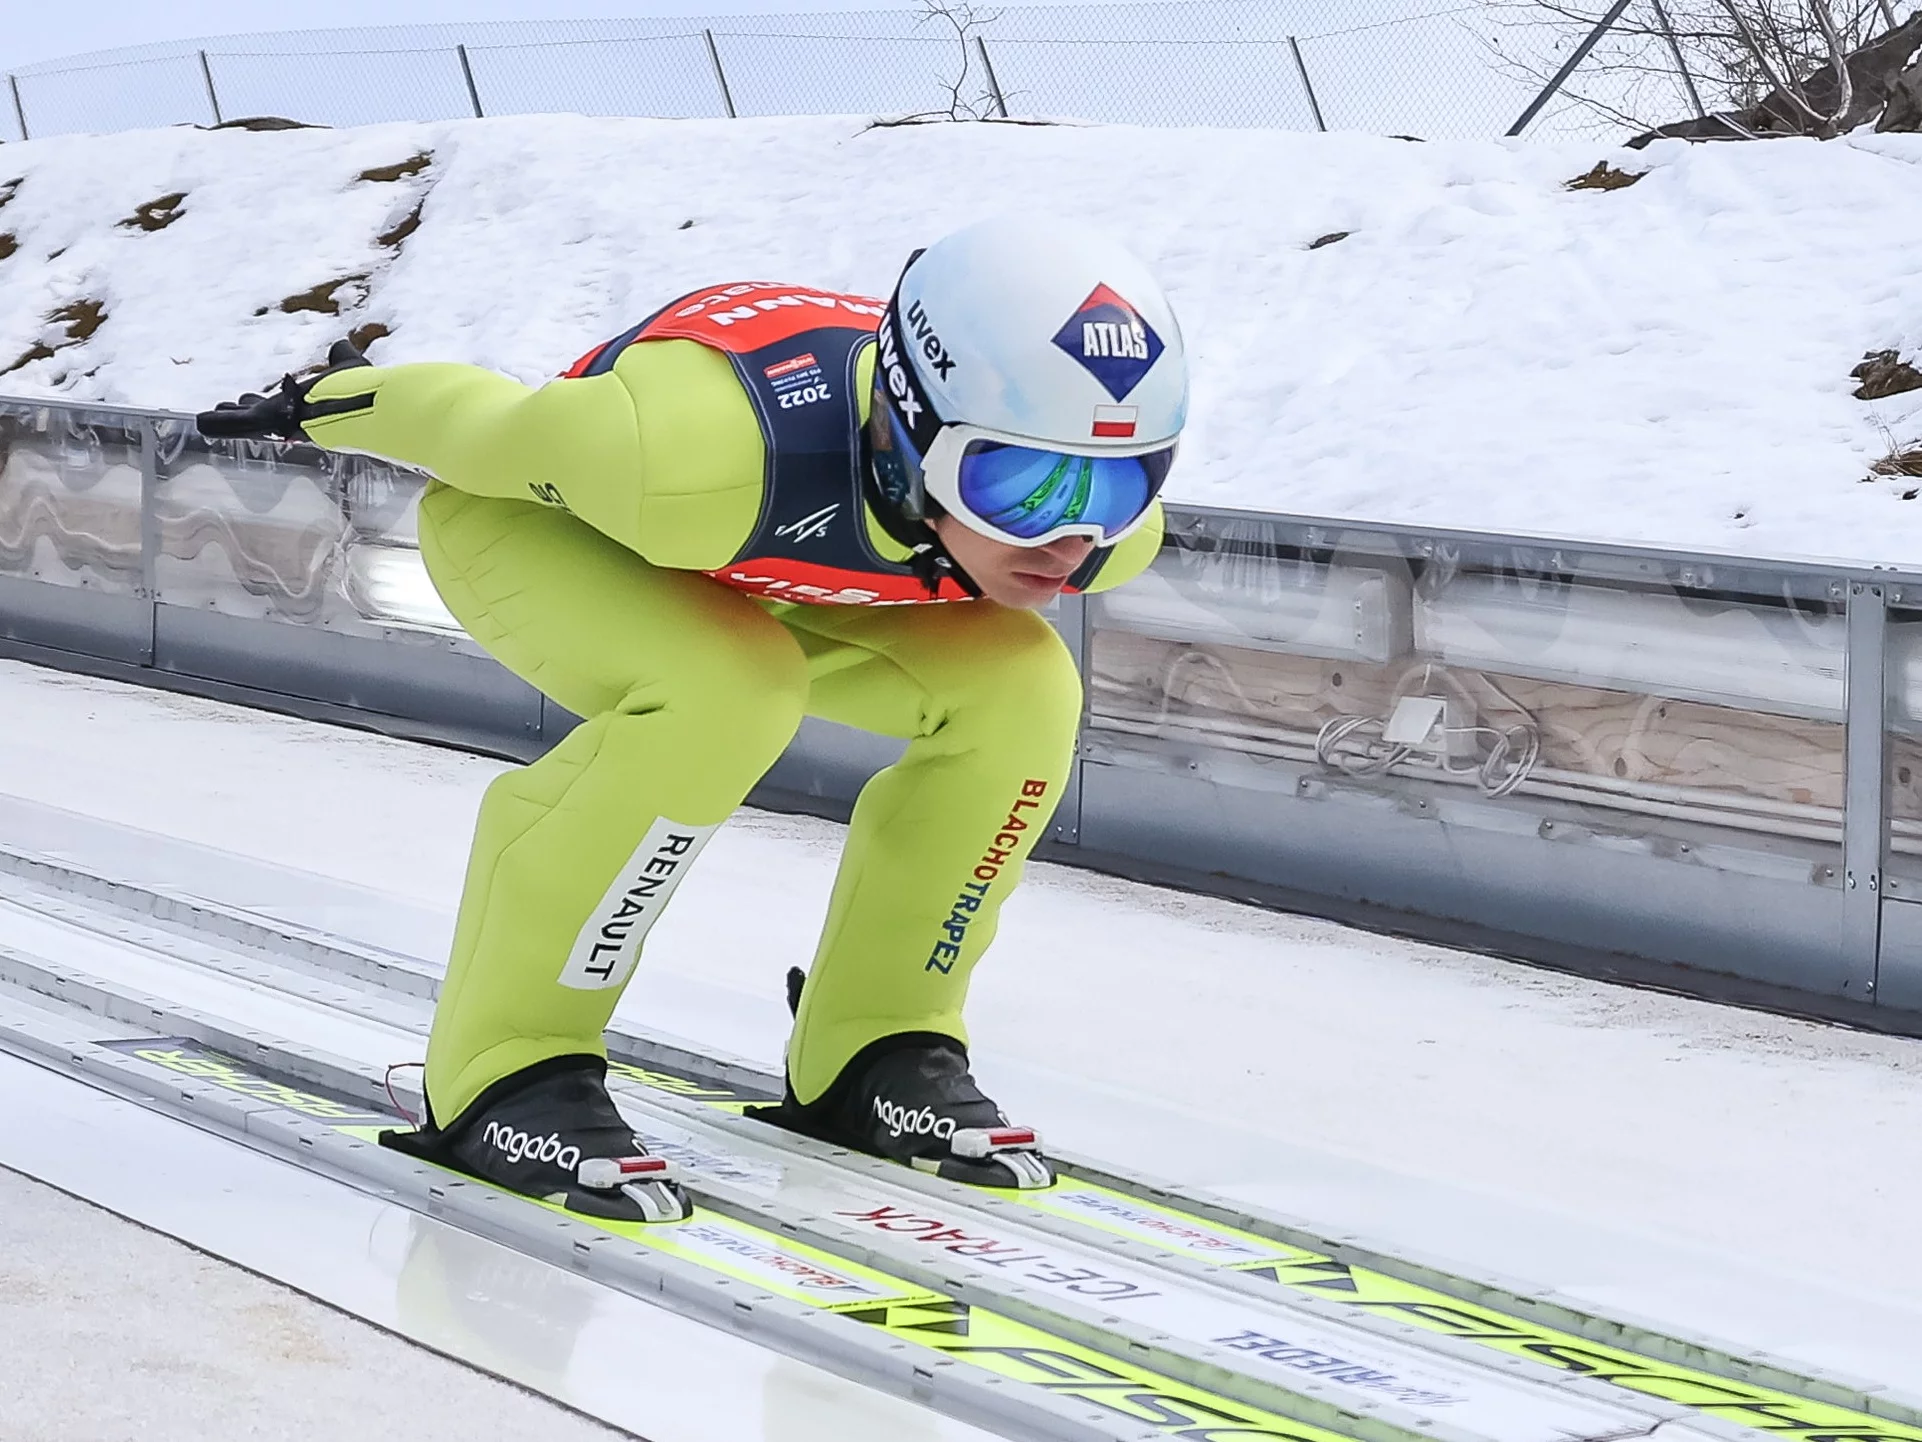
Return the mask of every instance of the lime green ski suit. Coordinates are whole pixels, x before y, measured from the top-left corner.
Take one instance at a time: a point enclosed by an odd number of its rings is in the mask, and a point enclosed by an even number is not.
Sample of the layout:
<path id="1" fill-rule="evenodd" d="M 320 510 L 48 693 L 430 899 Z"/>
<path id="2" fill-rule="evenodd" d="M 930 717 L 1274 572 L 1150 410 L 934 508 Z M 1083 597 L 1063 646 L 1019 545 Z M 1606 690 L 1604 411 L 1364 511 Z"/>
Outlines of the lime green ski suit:
<path id="1" fill-rule="evenodd" d="M 604 1053 L 602 1036 L 650 924 L 686 865 L 787 746 L 805 713 L 909 741 L 904 757 L 868 782 L 857 804 L 786 1062 L 797 1099 L 816 1100 L 862 1047 L 895 1033 L 926 1030 L 966 1040 L 961 1014 L 971 968 L 994 935 L 998 909 L 1048 822 L 1067 774 L 1081 711 L 1079 676 L 1064 645 L 1041 617 L 982 601 L 871 606 L 786 603 L 745 594 L 703 573 L 728 566 L 756 527 L 770 483 L 767 432 L 730 357 L 693 339 L 641 339 L 600 372 L 530 388 L 488 370 L 449 363 L 360 368 L 325 375 L 308 396 L 321 412 L 304 427 L 319 445 L 389 458 L 434 476 L 420 507 L 421 552 L 441 598 L 471 636 L 514 673 L 586 720 L 550 753 L 492 782 L 480 808 L 449 967 L 429 1042 L 426 1088 L 434 1120 L 449 1127 L 493 1084 L 549 1057 Z M 1115 585 L 1146 568 L 1160 542 L 1159 512 L 1112 552 L 1093 589 Z M 908 554 L 864 512 L 870 543 L 894 560 Z M 855 385 L 864 417 L 875 351 L 863 345 Z"/>

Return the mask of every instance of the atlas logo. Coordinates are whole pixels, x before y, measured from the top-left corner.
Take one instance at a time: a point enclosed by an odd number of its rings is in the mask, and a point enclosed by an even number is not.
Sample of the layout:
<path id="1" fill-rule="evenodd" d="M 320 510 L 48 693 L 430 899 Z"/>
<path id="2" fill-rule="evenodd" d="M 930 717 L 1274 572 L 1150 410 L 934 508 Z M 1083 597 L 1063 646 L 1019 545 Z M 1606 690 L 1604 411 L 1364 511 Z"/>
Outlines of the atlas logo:
<path id="1" fill-rule="evenodd" d="M 1117 403 L 1136 388 L 1166 348 L 1161 339 L 1130 303 L 1104 284 L 1098 285 L 1053 338 L 1053 343 L 1089 371 Z"/>
<path id="2" fill-rule="evenodd" d="M 885 376 L 889 392 L 895 403 L 904 426 L 912 434 L 924 409 L 914 391 L 900 354 L 893 315 L 889 313 L 878 329 L 879 364 Z"/>
<path id="3" fill-rule="evenodd" d="M 580 1148 L 571 1144 L 563 1144 L 556 1134 L 535 1136 L 491 1120 L 483 1131 L 483 1141 L 506 1155 L 516 1163 L 527 1160 L 553 1164 L 570 1173 L 577 1171 L 582 1159 Z"/>
<path id="4" fill-rule="evenodd" d="M 956 363 L 934 330 L 933 325 L 918 299 L 910 306 L 906 318 L 913 331 L 913 339 L 919 342 L 922 353 L 934 368 L 941 380 L 945 381 Z"/>
<path id="5" fill-rule="evenodd" d="M 789 539 L 795 543 L 800 544 L 825 534 L 830 523 L 838 512 L 840 503 L 837 502 L 799 519 L 776 528 L 774 533 L 776 537 Z"/>
<path id="6" fill-rule="evenodd" d="M 899 1104 L 877 1096 L 874 1103 L 874 1114 L 888 1130 L 890 1137 L 897 1140 L 904 1135 L 932 1136 L 942 1140 L 951 1140 L 956 1128 L 954 1118 L 938 1116 L 926 1105 L 910 1111 Z"/>
<path id="7" fill-rule="evenodd" d="M 1148 352 L 1145 326 L 1139 323 L 1091 322 L 1082 324 L 1082 358 L 1102 358 L 1117 357 L 1146 360 Z"/>

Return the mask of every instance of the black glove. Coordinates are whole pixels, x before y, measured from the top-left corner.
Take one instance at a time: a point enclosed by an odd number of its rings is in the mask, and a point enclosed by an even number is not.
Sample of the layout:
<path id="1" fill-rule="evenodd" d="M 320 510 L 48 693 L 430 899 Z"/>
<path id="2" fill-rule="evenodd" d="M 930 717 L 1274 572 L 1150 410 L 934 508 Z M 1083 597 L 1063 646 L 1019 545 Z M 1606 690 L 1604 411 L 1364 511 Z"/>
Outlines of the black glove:
<path id="1" fill-rule="evenodd" d="M 341 414 L 372 407 L 373 394 L 310 403 L 306 398 L 313 385 L 324 377 L 342 370 L 371 365 L 349 340 L 338 340 L 329 351 L 327 368 L 303 381 L 287 374 L 272 395 L 244 394 L 238 401 L 224 402 L 195 418 L 200 433 L 207 438 L 275 438 L 288 441 L 307 441 L 301 424 L 314 417 Z"/>

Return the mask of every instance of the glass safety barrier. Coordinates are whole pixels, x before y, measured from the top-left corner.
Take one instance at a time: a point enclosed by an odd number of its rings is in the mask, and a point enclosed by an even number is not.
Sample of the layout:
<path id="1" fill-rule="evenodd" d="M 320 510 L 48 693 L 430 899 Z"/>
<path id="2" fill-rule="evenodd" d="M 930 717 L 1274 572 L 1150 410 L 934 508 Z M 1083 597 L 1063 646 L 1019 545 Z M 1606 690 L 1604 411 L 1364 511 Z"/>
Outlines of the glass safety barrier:
<path id="1" fill-rule="evenodd" d="M 1179 520 L 1154 567 L 1136 584 L 1091 598 L 1089 757 L 1127 766 L 1194 771 L 1202 754 L 1215 780 L 1265 788 L 1398 798 L 1413 814 L 1642 852 L 1817 886 L 1837 885 L 1844 796 L 1845 619 L 1843 597 L 1819 576 L 1698 566 L 1661 558 L 1462 542 L 1205 513 Z"/>

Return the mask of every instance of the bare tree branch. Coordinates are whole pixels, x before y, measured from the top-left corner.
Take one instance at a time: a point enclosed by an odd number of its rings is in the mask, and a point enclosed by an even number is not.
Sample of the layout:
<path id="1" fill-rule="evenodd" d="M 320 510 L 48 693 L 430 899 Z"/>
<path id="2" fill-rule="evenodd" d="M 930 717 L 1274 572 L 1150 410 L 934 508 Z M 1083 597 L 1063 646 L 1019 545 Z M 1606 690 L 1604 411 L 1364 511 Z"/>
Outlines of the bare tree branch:
<path id="1" fill-rule="evenodd" d="M 968 81 L 973 69 L 976 37 L 980 31 L 1000 18 L 1000 10 L 979 10 L 968 0 L 919 0 L 921 12 L 915 25 L 933 23 L 951 29 L 960 52 L 960 66 L 951 79 L 944 75 L 937 79 L 947 96 L 948 104 L 944 114 L 951 120 L 979 120 L 985 118 L 992 103 L 991 90 L 982 83 L 977 94 L 970 94 Z"/>
<path id="2" fill-rule="evenodd" d="M 1908 128 L 1922 105 L 1922 0 L 1649 0 L 1622 14 L 1570 78 L 1547 118 L 1567 132 L 1574 116 L 1591 116 L 1598 125 L 1632 124 L 1643 132 L 1638 144 L 1664 134 L 1696 139 L 1731 139 L 1793 134 L 1831 137 L 1869 123 Z M 1502 69 L 1540 85 L 1553 75 L 1573 44 L 1593 30 L 1605 9 L 1604 0 L 1484 0 L 1478 32 Z"/>
<path id="3" fill-rule="evenodd" d="M 1819 122 L 1821 118 L 1795 91 L 1791 90 L 1777 77 L 1762 43 L 1746 19 L 1737 8 L 1733 0 L 1719 0 L 1723 7 L 1730 16 L 1762 75 L 1767 79 L 1772 90 L 1783 93 L 1812 119 Z"/>
<path id="4" fill-rule="evenodd" d="M 1847 115 L 1854 101 L 1853 79 L 1847 62 L 1848 49 L 1833 16 L 1824 0 L 1811 0 L 1811 7 L 1829 45 L 1834 72 L 1837 79 L 1838 97 L 1830 125 L 1838 125 Z"/>

